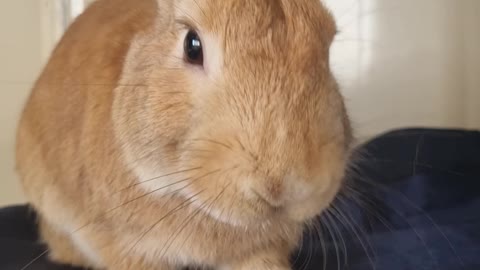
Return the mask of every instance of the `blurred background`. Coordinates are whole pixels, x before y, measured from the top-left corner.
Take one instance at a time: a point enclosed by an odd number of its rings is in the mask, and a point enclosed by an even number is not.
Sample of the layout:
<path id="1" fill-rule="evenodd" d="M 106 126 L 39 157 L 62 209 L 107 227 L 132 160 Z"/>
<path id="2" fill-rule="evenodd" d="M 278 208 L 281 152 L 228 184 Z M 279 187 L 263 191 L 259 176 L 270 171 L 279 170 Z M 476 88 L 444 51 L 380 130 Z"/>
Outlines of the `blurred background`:
<path id="1" fill-rule="evenodd" d="M 480 129 L 480 0 L 323 0 L 336 16 L 340 33 L 335 40 L 332 51 L 332 65 L 342 88 L 358 138 L 362 141 L 391 129 L 409 127 L 430 127 Z M 0 206 L 22 202 L 23 198 L 14 169 L 14 137 L 19 114 L 30 89 L 58 39 L 68 25 L 93 0 L 0 0 Z"/>

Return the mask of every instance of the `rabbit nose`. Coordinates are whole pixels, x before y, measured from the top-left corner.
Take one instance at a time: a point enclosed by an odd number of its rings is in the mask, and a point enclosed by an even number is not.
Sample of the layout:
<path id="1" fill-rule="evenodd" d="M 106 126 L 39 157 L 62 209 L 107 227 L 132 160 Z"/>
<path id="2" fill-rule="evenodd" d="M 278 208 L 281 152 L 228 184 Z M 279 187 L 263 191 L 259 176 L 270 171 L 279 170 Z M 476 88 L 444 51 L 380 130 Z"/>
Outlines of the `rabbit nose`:
<path id="1" fill-rule="evenodd" d="M 275 183 L 277 184 L 268 184 L 263 188 L 258 188 L 256 189 L 252 188 L 252 193 L 259 199 L 273 208 L 281 208 L 285 203 L 286 202 L 283 189 L 283 185 L 281 184 Z"/>
<path id="2" fill-rule="evenodd" d="M 272 207 L 277 208 L 281 208 L 292 202 L 298 202 L 303 200 L 310 196 L 313 187 L 310 187 L 303 181 L 295 177 L 290 177 L 286 176 L 281 178 L 271 178 L 265 179 L 258 186 L 258 184 L 251 187 L 252 193 L 259 199 Z"/>

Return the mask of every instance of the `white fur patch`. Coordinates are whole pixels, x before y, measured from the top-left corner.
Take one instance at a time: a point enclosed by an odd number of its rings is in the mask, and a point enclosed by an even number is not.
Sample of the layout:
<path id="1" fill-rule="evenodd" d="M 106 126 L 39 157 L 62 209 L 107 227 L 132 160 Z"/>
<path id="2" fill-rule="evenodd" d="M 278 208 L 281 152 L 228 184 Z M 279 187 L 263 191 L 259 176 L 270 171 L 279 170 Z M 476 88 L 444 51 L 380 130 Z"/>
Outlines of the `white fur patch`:
<path id="1" fill-rule="evenodd" d="M 69 239 L 76 249 L 78 251 L 93 265 L 99 267 L 103 266 L 102 260 L 99 256 L 87 243 L 83 238 L 80 231 L 76 231 L 79 225 L 75 223 L 76 218 L 69 209 L 66 208 L 59 202 L 62 201 L 57 189 L 53 188 L 47 188 L 44 193 L 45 193 L 43 205 L 44 210 L 42 214 L 44 217 L 43 221 L 48 223 L 48 225 L 55 229 Z"/>
<path id="2" fill-rule="evenodd" d="M 190 177 L 192 173 L 185 172 L 185 173 L 168 172 L 158 169 L 153 169 L 146 166 L 139 165 L 135 166 L 132 164 L 130 164 L 129 168 L 132 168 L 136 176 L 140 187 L 145 191 L 155 196 L 159 196 L 171 194 L 182 189 L 188 185 L 190 181 Z"/>
<path id="3" fill-rule="evenodd" d="M 241 226 L 242 224 L 233 218 L 231 216 L 228 211 L 228 210 L 223 211 L 223 212 L 218 209 L 214 207 L 212 207 L 211 203 L 205 203 L 201 201 L 197 200 L 196 200 L 192 202 L 192 206 L 199 210 L 206 215 L 222 223 L 237 227 Z M 188 197 L 189 196 L 194 196 L 194 192 L 186 190 L 184 196 Z"/>
<path id="4" fill-rule="evenodd" d="M 80 252 L 89 262 L 93 266 L 100 267 L 104 266 L 101 258 L 82 237 L 82 235 L 74 229 L 73 230 L 74 226 L 65 222 L 61 224 L 57 224 L 47 221 L 49 224 L 51 226 L 69 238 L 69 239 L 78 252 Z M 66 213 L 63 209 L 61 213 Z M 72 220 L 74 219 L 69 219 Z"/>
<path id="5" fill-rule="evenodd" d="M 206 73 L 208 77 L 214 81 L 222 77 L 223 63 L 223 49 L 220 45 L 220 41 L 213 34 L 205 33 L 201 36 L 204 44 L 204 68 Z"/>
<path id="6" fill-rule="evenodd" d="M 77 249 L 81 252 L 83 256 L 89 260 L 89 262 L 96 266 L 102 266 L 103 264 L 102 260 L 101 259 L 98 255 L 85 240 L 80 235 L 73 233 L 72 235 L 71 233 L 71 238 L 72 242 Z"/>
<path id="7" fill-rule="evenodd" d="M 284 182 L 286 186 L 285 189 L 287 190 L 288 194 L 287 199 L 293 200 L 293 202 L 298 201 L 302 201 L 309 198 L 313 193 L 312 187 L 308 184 L 300 177 L 295 173 L 291 172 L 290 172 L 285 176 L 285 180 Z"/>

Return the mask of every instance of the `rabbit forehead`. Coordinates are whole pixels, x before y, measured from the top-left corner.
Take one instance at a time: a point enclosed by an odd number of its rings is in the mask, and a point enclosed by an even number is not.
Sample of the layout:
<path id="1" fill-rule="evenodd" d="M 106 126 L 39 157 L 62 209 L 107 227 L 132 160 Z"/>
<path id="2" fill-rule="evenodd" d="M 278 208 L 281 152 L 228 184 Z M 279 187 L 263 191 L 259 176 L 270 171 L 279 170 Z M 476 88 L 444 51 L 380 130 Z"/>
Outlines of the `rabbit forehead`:
<path id="1" fill-rule="evenodd" d="M 292 34 L 318 34 L 327 38 L 334 35 L 337 31 L 335 21 L 331 14 L 319 0 L 299 0 L 295 1 L 279 0 L 246 0 L 242 1 L 232 0 L 179 0 L 174 2 L 175 18 L 187 21 L 194 26 L 218 34 L 224 34 L 229 31 L 232 31 L 239 35 L 262 35 L 269 31 L 273 30 L 284 31 L 284 27 L 290 28 Z"/>

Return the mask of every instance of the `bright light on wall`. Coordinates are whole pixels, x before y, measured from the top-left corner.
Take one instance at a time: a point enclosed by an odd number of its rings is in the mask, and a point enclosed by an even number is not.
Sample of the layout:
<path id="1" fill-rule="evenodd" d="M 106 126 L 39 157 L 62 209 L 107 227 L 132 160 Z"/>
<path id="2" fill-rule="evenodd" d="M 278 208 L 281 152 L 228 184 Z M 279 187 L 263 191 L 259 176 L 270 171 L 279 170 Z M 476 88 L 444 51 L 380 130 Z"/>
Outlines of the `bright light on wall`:
<path id="1" fill-rule="evenodd" d="M 87 5 L 93 1 L 90 0 L 41 0 L 42 28 L 42 52 L 43 50 L 42 57 L 44 61 L 46 61 L 55 45 L 75 18 L 82 13 Z"/>
<path id="2" fill-rule="evenodd" d="M 342 84 L 347 86 L 359 84 L 361 80 L 364 76 L 363 72 L 370 67 L 372 60 L 372 50 L 374 42 L 376 38 L 376 26 L 375 17 L 370 14 L 375 11 L 377 0 L 354 0 L 350 1 L 328 0 L 322 0 L 334 15 L 336 20 L 339 31 L 331 50 L 332 65 Z"/>
<path id="3" fill-rule="evenodd" d="M 62 25 L 62 32 L 66 29 L 73 20 L 84 11 L 85 7 L 85 0 L 52 0 L 56 2 L 56 9 L 59 14 L 61 19 L 60 22 Z"/>
<path id="4" fill-rule="evenodd" d="M 85 7 L 85 1 L 83 0 L 71 0 L 70 14 L 72 18 L 74 18 L 81 14 L 84 11 Z"/>

